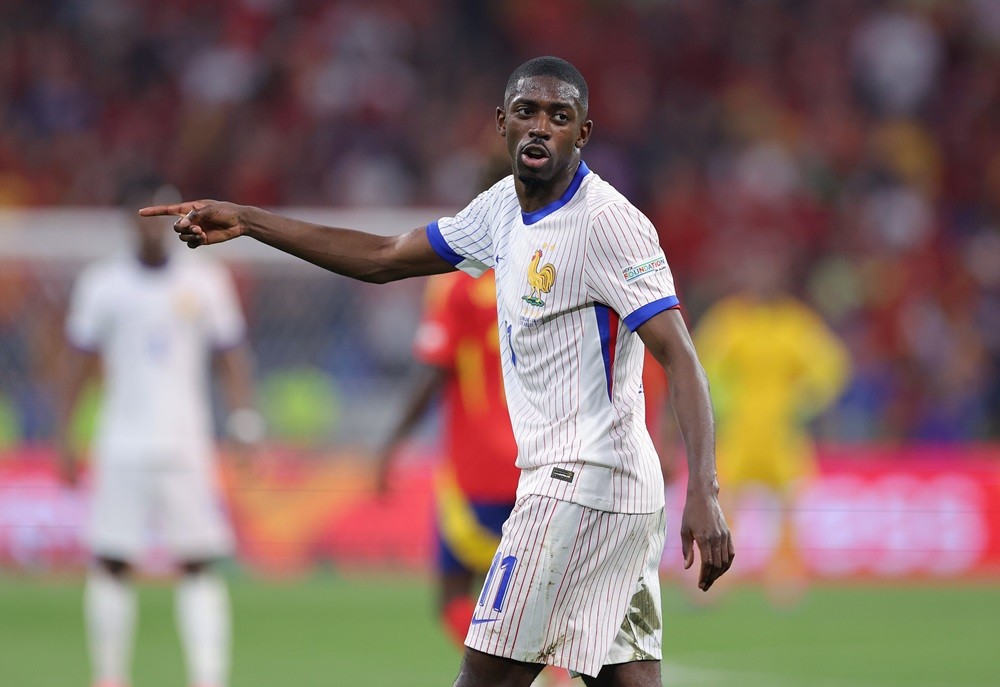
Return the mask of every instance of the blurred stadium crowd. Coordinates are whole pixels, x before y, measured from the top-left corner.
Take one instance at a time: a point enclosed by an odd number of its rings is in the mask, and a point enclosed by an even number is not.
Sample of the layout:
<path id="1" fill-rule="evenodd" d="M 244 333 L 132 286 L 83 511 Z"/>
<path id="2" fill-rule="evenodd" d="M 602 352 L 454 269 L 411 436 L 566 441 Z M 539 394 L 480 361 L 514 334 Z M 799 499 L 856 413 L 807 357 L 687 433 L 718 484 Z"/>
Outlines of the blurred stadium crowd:
<path id="1" fill-rule="evenodd" d="M 792 290 L 816 308 L 847 341 L 855 365 L 849 390 L 818 428 L 827 438 L 962 441 L 1000 437 L 1000 3 L 993 0 L 630 0 L 514 0 L 498 3 L 451 0 L 291 0 L 161 1 L 16 0 L 0 4 L 0 206 L 110 205 L 123 178 L 153 172 L 177 184 L 187 196 L 220 197 L 263 206 L 462 206 L 478 189 L 482 171 L 502 150 L 492 116 L 509 71 L 526 57 L 552 53 L 573 61 L 589 80 L 595 135 L 584 153 L 589 166 L 635 201 L 655 221 L 692 321 L 731 287 L 732 268 L 753 248 L 784 251 Z M 0 337 L 5 367 L 18 361 L 17 347 L 53 345 L 30 337 L 39 313 L 19 307 L 24 280 L 0 279 Z M 315 317 L 325 299 L 312 302 L 310 327 L 333 327 L 335 318 Z"/>

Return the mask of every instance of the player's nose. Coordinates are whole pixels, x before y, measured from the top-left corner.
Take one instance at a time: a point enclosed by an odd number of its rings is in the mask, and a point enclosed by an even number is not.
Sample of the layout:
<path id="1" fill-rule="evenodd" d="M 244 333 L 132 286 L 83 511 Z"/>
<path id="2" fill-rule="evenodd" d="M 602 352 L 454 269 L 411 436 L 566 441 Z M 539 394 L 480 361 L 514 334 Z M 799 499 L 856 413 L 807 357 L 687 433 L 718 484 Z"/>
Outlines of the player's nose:
<path id="1" fill-rule="evenodd" d="M 528 131 L 529 136 L 546 140 L 550 138 L 551 132 L 547 118 L 539 116 L 535 118 L 532 121 Z"/>

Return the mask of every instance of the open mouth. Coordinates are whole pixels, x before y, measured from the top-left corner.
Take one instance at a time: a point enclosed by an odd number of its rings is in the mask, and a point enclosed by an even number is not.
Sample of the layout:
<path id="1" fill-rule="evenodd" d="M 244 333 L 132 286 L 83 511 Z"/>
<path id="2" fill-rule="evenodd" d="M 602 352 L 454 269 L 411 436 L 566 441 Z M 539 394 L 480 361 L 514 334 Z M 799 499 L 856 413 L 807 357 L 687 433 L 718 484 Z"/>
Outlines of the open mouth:
<path id="1" fill-rule="evenodd" d="M 545 165 L 549 159 L 548 151 L 542 146 L 537 144 L 530 144 L 525 146 L 521 150 L 521 160 L 524 165 L 530 168 L 536 169 Z"/>

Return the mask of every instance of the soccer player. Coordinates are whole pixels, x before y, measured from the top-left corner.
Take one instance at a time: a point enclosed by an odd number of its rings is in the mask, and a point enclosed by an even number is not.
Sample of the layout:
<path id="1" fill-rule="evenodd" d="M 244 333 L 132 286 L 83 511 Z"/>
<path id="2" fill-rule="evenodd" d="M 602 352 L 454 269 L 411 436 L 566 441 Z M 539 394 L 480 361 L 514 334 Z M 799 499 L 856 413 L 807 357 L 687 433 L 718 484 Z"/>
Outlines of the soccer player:
<path id="1" fill-rule="evenodd" d="M 580 154 L 591 136 L 587 84 L 577 69 L 560 58 L 538 57 L 512 72 L 495 123 L 511 158 L 512 173 L 473 200 L 463 211 L 398 236 L 384 237 L 348 229 L 325 227 L 275 215 L 253 207 L 204 200 L 145 208 L 141 215 L 181 215 L 174 225 L 180 239 L 193 248 L 246 235 L 335 272 L 372 283 L 459 269 L 475 276 L 494 269 L 504 385 L 518 449 L 518 501 L 507 523 L 477 604 L 456 686 L 528 686 L 546 663 L 582 674 L 587 685 L 659 687 L 662 625 L 658 573 L 664 538 L 663 479 L 645 423 L 640 381 L 644 344 L 667 371 L 672 401 L 689 460 L 687 496 L 680 528 L 686 566 L 693 565 L 695 541 L 701 558 L 698 586 L 705 591 L 732 565 L 734 546 L 719 503 L 714 454 L 714 424 L 707 382 L 680 313 L 668 265 L 649 220 L 583 162 Z"/>
<path id="2" fill-rule="evenodd" d="M 76 484 L 78 461 L 67 430 L 78 394 L 100 364 L 103 375 L 103 401 L 93 453 L 93 478 L 87 544 L 94 557 L 85 586 L 85 614 L 95 687 L 124 687 L 129 684 L 130 658 L 136 620 L 136 595 L 131 574 L 145 549 L 147 530 L 154 523 L 162 528 L 162 542 L 178 562 L 180 573 L 176 588 L 177 619 L 191 687 L 220 687 L 226 683 L 229 663 L 230 621 L 225 582 L 211 569 L 212 562 L 229 554 L 233 544 L 231 530 L 222 510 L 214 472 L 208 369 L 213 356 L 232 411 L 227 426 L 232 438 L 248 446 L 261 438 L 264 424 L 253 407 L 251 360 L 244 338 L 244 321 L 229 274 L 213 263 L 167 249 L 170 227 L 157 218 L 136 218 L 131 249 L 88 267 L 74 286 L 66 327 L 69 349 L 60 405 L 61 468 L 66 482 Z M 132 210 L 156 197 L 155 181 L 138 181 L 128 187 L 123 206 Z"/>
<path id="3" fill-rule="evenodd" d="M 718 463 L 720 481 L 726 492 L 727 505 L 732 506 L 754 489 L 762 489 L 779 501 L 780 513 L 778 546 L 765 571 L 766 590 L 774 602 L 782 606 L 796 601 L 806 587 L 802 563 L 795 546 L 792 512 L 796 496 L 816 471 L 813 442 L 807 424 L 832 405 L 846 385 L 850 369 L 849 354 L 835 333 L 805 304 L 788 294 L 785 283 L 791 257 L 784 248 L 764 239 L 760 244 L 746 243 L 740 265 L 730 272 L 740 286 L 736 292 L 714 304 L 700 319 L 693 335 L 712 386 L 719 426 Z"/>

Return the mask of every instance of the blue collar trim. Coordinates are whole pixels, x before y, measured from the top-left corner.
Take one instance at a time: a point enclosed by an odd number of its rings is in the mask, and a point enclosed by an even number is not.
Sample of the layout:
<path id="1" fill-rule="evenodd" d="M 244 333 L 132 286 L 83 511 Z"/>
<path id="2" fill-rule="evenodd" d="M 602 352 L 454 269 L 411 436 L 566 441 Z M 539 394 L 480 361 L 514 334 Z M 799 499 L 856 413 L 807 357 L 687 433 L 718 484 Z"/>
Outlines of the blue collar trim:
<path id="1" fill-rule="evenodd" d="M 585 176 L 591 172 L 583 160 L 581 160 L 577 170 L 571 183 L 562 196 L 557 200 L 543 207 L 538 210 L 527 213 L 521 212 L 523 223 L 526 225 L 534 224 L 550 215 L 570 202 L 579 188 Z"/>

